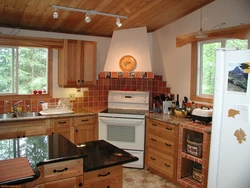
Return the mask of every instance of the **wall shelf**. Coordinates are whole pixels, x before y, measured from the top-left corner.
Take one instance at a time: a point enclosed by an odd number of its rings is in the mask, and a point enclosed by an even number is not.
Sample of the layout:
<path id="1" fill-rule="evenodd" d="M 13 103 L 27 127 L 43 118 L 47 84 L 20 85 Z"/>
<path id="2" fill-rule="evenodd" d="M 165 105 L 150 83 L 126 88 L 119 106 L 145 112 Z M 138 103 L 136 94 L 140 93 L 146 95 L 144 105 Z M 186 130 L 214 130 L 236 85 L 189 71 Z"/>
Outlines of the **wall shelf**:
<path id="1" fill-rule="evenodd" d="M 210 147 L 211 129 L 211 125 L 206 126 L 199 123 L 187 122 L 184 123 L 180 123 L 179 128 L 179 134 L 178 157 L 178 162 L 177 179 L 181 186 L 182 187 L 193 187 L 198 188 L 196 187 L 206 188 L 207 184 L 208 169 L 209 153 Z M 190 134 L 192 138 L 193 137 L 200 138 L 202 141 L 202 152 L 201 157 L 197 157 L 188 153 L 187 152 L 187 139 Z M 200 182 L 192 177 L 193 170 L 193 166 L 195 162 L 201 164 L 202 168 L 201 173 L 201 182 Z"/>

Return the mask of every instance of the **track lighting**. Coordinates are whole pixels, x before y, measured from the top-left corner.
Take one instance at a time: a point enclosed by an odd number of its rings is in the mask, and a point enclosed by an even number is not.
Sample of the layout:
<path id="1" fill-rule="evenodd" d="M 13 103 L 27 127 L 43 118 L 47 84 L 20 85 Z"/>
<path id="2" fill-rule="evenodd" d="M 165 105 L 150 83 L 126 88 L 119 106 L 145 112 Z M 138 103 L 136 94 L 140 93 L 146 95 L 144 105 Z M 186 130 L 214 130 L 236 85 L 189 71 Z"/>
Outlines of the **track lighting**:
<path id="1" fill-rule="evenodd" d="M 52 5 L 53 10 L 54 8 L 53 18 L 55 19 L 59 18 L 58 17 L 57 9 L 61 9 L 70 11 L 81 12 L 86 13 L 85 18 L 86 23 L 90 23 L 91 21 L 91 19 L 90 15 L 100 15 L 104 16 L 115 17 L 116 19 L 116 24 L 119 28 L 120 26 L 121 28 L 122 24 L 120 21 L 121 17 L 123 19 L 129 18 L 127 16 L 123 16 L 114 14 L 111 14 L 100 12 L 93 10 L 87 10 L 79 9 L 68 7 L 59 6 L 55 5 Z"/>
<path id="2" fill-rule="evenodd" d="M 53 18 L 56 19 L 58 19 L 58 13 L 56 8 L 54 8 Z"/>
<path id="3" fill-rule="evenodd" d="M 116 18 L 116 25 L 119 27 L 123 26 L 122 25 L 122 23 L 121 23 L 119 18 Z"/>
<path id="4" fill-rule="evenodd" d="M 90 12 L 86 13 L 85 18 L 86 23 L 90 23 L 91 21 L 90 13 L 88 13 Z"/>

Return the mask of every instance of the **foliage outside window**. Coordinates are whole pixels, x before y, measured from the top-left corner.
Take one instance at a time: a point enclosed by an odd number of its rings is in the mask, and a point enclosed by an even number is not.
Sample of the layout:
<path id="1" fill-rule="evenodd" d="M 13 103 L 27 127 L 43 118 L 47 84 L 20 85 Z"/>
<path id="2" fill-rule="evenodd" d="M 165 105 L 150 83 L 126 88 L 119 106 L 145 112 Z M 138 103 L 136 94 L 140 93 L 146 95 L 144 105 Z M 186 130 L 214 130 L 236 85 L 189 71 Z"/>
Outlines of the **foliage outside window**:
<path id="1" fill-rule="evenodd" d="M 240 50 L 247 49 L 248 49 L 248 40 L 228 39 L 223 39 L 219 40 L 216 40 L 204 41 L 196 43 L 192 43 L 192 71 L 193 77 L 191 74 L 191 100 L 196 100 L 206 102 L 212 102 L 212 101 L 214 90 L 215 65 L 216 61 L 216 49 L 221 48 L 236 48 Z"/>
<path id="2" fill-rule="evenodd" d="M 15 94 L 19 95 L 26 94 L 33 94 L 34 90 L 38 91 L 42 91 L 43 93 L 47 93 L 48 87 L 48 48 L 26 47 L 12 47 L 0 46 L 0 95 L 4 95 Z"/>

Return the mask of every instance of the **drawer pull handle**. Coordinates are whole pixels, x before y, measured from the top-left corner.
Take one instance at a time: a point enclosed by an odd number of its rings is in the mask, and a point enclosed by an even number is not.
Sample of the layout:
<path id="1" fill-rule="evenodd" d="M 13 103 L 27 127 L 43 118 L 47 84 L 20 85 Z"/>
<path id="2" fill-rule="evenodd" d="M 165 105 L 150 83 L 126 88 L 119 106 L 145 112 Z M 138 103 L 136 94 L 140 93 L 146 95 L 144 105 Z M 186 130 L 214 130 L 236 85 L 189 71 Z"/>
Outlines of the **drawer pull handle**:
<path id="1" fill-rule="evenodd" d="M 155 158 L 151 157 L 149 157 L 153 160 L 157 160 Z"/>
<path id="2" fill-rule="evenodd" d="M 157 126 L 157 124 L 153 123 L 152 124 L 153 126 Z"/>
<path id="3" fill-rule="evenodd" d="M 58 124 L 65 124 L 67 122 L 65 121 L 63 122 L 58 122 Z"/>
<path id="4" fill-rule="evenodd" d="M 152 138 L 151 139 L 152 141 L 156 141 L 156 139 Z"/>
<path id="5" fill-rule="evenodd" d="M 170 165 L 168 165 L 165 163 L 163 164 L 167 167 L 170 167 Z"/>
<path id="6" fill-rule="evenodd" d="M 111 173 L 109 172 L 105 173 L 107 174 L 99 174 L 98 177 L 104 177 L 109 175 Z"/>
<path id="7" fill-rule="evenodd" d="M 173 145 L 166 143 L 165 144 L 166 146 L 171 147 Z"/>
<path id="8" fill-rule="evenodd" d="M 82 122 L 86 122 L 90 120 L 88 119 L 83 119 Z"/>
<path id="9" fill-rule="evenodd" d="M 166 127 L 167 130 L 172 130 L 172 128 Z"/>
<path id="10" fill-rule="evenodd" d="M 67 167 L 63 168 L 65 169 L 59 170 L 54 169 L 53 171 L 54 173 L 66 171 L 69 169 Z"/>

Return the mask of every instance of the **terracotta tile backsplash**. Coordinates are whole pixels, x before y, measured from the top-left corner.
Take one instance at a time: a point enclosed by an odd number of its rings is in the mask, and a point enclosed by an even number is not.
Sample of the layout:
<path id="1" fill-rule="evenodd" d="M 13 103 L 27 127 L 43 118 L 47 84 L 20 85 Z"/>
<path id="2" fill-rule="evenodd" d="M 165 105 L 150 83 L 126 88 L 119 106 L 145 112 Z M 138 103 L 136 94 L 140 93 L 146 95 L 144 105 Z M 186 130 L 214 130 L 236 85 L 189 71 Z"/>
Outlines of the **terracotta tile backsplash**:
<path id="1" fill-rule="evenodd" d="M 95 86 L 89 87 L 89 91 L 83 91 L 83 97 L 77 97 L 73 102 L 73 108 L 96 107 L 96 108 L 101 107 L 107 107 L 107 99 L 109 90 L 121 90 L 144 91 L 148 91 L 150 94 L 150 107 L 152 107 L 153 100 L 153 96 L 161 94 L 166 94 L 170 93 L 170 88 L 166 88 L 167 82 L 162 80 L 162 76 L 150 74 L 154 78 L 119 78 L 118 75 L 115 75 L 116 78 L 101 78 L 101 72 Z M 28 96 L 26 100 L 25 98 L 18 106 L 22 108 L 22 111 L 28 111 L 27 106 L 29 105 L 31 111 L 35 111 L 37 112 L 41 111 L 40 101 L 49 102 L 47 103 L 56 102 L 61 98 L 54 98 L 46 99 L 42 98 L 36 99 L 29 99 Z M 6 113 L 11 111 L 11 108 L 4 102 L 5 100 L 0 100 L 0 113 Z M 10 99 L 5 99 L 13 104 L 19 100 L 14 100 Z"/>

